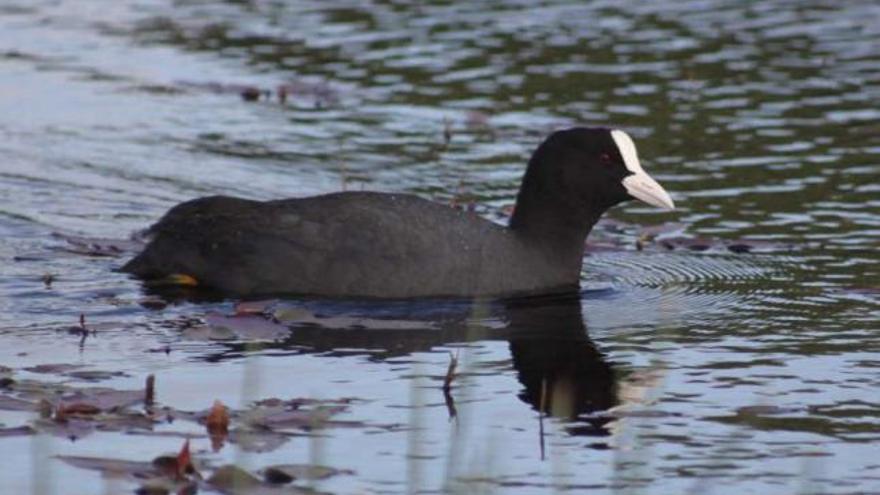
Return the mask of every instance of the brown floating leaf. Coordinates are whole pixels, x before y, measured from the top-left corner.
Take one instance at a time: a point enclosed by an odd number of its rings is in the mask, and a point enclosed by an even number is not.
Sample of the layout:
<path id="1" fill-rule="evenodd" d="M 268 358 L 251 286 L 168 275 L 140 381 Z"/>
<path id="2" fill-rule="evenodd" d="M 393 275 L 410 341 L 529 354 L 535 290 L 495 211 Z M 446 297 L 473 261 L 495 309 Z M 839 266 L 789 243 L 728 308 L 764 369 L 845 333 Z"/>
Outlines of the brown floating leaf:
<path id="1" fill-rule="evenodd" d="M 183 478 L 188 474 L 194 473 L 195 469 L 192 463 L 188 438 L 184 443 L 176 458 L 176 476 L 179 478 Z"/>
<path id="2" fill-rule="evenodd" d="M 92 416 L 101 413 L 101 408 L 98 407 L 92 404 L 84 403 L 71 403 L 60 405 L 56 408 L 54 418 L 58 422 L 67 421 L 70 416 Z"/>
<path id="3" fill-rule="evenodd" d="M 216 452 L 221 449 L 228 434 L 229 418 L 228 409 L 218 400 L 215 401 L 206 419 L 206 425 L 208 433 L 211 439 L 212 449 Z"/>
<path id="4" fill-rule="evenodd" d="M 209 433 L 213 435 L 218 434 L 224 434 L 228 433 L 229 419 L 228 409 L 218 400 L 215 401 L 206 419 L 206 425 Z"/>

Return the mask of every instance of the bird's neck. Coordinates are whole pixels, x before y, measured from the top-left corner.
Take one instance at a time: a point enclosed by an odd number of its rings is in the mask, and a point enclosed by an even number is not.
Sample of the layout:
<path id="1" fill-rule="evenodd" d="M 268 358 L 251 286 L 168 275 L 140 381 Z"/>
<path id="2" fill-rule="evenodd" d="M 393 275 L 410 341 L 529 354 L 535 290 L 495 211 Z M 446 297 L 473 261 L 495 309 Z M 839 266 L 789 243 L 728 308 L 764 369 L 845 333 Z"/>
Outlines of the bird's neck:
<path id="1" fill-rule="evenodd" d="M 542 197 L 538 194 L 528 194 L 521 190 L 508 227 L 523 241 L 552 257 L 557 257 L 559 263 L 564 265 L 579 276 L 582 260 L 585 240 L 601 215 L 601 212 L 591 212 L 572 207 L 552 197 Z"/>

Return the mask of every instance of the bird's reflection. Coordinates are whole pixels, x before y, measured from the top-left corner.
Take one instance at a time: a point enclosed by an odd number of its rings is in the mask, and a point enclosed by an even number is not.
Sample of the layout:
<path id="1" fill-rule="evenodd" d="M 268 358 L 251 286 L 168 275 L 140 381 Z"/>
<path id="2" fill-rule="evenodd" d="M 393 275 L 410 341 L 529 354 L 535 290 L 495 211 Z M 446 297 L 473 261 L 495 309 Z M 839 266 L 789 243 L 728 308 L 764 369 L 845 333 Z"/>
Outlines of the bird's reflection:
<path id="1" fill-rule="evenodd" d="M 319 353 L 325 356 L 368 353 L 375 361 L 431 350 L 443 345 L 492 340 L 508 340 L 514 370 L 523 387 L 517 396 L 535 410 L 566 421 L 571 435 L 604 435 L 609 418 L 602 413 L 617 404 L 615 376 L 613 368 L 589 338 L 581 310 L 581 293 L 567 295 L 523 298 L 498 301 L 433 301 L 380 303 L 376 302 L 306 301 L 278 303 L 283 305 L 295 304 L 298 311 L 311 316 L 303 321 L 285 321 L 292 328 L 283 341 L 266 344 L 261 348 L 294 353 Z M 224 352 L 205 358 L 213 361 L 233 358 L 254 349 L 253 344 L 229 344 Z"/>
<path id="2" fill-rule="evenodd" d="M 581 311 L 580 299 L 571 297 L 549 298 L 509 301 L 506 307 L 510 318 L 510 335 L 508 339 L 514 368 L 523 387 L 519 397 L 540 411 L 559 418 L 578 421 L 579 425 L 568 429 L 572 434 L 597 435 L 606 434 L 605 426 L 610 419 L 601 413 L 616 405 L 617 395 L 613 369 L 588 337 Z"/>

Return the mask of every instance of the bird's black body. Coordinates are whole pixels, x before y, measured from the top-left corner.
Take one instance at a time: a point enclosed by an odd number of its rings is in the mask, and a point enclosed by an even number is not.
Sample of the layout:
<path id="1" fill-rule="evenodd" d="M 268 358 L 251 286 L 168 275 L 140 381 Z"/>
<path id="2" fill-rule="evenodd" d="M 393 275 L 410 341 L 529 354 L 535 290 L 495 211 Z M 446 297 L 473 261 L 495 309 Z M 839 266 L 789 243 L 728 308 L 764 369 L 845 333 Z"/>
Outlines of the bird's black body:
<path id="1" fill-rule="evenodd" d="M 476 215 L 410 195 L 367 192 L 344 192 L 306 198 L 261 202 L 221 196 L 201 198 L 177 205 L 148 230 L 150 241 L 145 250 L 121 269 L 147 279 L 182 273 L 194 277 L 200 285 L 236 296 L 247 296 L 284 293 L 336 297 L 410 298 L 432 296 L 503 296 L 569 290 L 578 287 L 584 239 L 602 213 L 615 204 L 631 198 L 619 182 L 628 173 L 608 130 L 579 128 L 554 133 L 538 148 L 529 163 L 509 227 L 498 225 Z"/>

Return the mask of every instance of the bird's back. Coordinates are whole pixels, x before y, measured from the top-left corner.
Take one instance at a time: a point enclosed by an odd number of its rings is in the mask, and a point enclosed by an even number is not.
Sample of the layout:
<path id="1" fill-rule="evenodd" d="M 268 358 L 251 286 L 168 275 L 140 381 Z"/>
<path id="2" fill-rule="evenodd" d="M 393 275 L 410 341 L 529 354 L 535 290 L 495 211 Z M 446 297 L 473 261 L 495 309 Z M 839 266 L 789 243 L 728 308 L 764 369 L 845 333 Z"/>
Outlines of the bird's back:
<path id="1" fill-rule="evenodd" d="M 488 240 L 494 247 L 509 241 L 507 230 L 472 214 L 414 196 L 363 192 L 344 192 L 306 198 L 260 202 L 220 196 L 196 199 L 174 207 L 148 231 L 151 241 L 144 251 L 122 269 L 148 279 L 178 273 L 190 275 L 204 285 L 236 294 L 289 293 L 335 296 L 378 297 L 407 297 L 457 295 L 478 295 L 495 290 L 481 286 L 487 268 L 483 248 Z"/>

